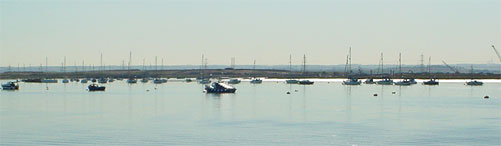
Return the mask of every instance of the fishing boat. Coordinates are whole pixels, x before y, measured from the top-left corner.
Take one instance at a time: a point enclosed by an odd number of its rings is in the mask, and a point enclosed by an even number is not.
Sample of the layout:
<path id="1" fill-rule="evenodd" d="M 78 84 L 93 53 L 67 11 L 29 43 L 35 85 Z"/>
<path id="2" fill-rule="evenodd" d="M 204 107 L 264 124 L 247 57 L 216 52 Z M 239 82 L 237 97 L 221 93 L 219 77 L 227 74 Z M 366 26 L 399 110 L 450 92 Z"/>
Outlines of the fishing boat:
<path id="1" fill-rule="evenodd" d="M 4 84 L 1 85 L 3 90 L 18 90 L 19 88 L 19 84 L 16 82 L 6 82 L 8 83 Z"/>
<path id="2" fill-rule="evenodd" d="M 88 86 L 88 90 L 91 91 L 105 91 L 105 86 L 100 86 L 96 84 L 92 84 Z"/>
<path id="3" fill-rule="evenodd" d="M 483 82 L 471 79 L 473 80 L 466 82 L 466 85 L 473 86 L 479 86 L 483 85 Z"/>
<path id="4" fill-rule="evenodd" d="M 432 78 L 428 81 L 423 82 L 423 85 L 439 85 L 439 84 L 438 80 L 437 82 L 435 78 Z"/>
<path id="5" fill-rule="evenodd" d="M 239 84 L 241 81 L 242 80 L 236 79 L 230 79 L 228 82 L 228 84 Z"/>
<path id="6" fill-rule="evenodd" d="M 376 82 L 374 82 L 373 78 L 369 78 L 365 80 L 364 83 L 367 84 L 376 84 Z"/>
<path id="7" fill-rule="evenodd" d="M 205 88 L 205 92 L 208 93 L 235 93 L 236 90 L 237 89 L 226 84 L 218 82 L 215 82 L 210 85 L 206 85 Z"/>
<path id="8" fill-rule="evenodd" d="M 351 77 L 347 80 L 343 81 L 343 83 L 341 84 L 346 85 L 361 85 L 361 81 L 356 78 Z"/>
<path id="9" fill-rule="evenodd" d="M 309 80 L 302 80 L 297 82 L 299 83 L 297 84 L 306 85 L 310 85 L 314 84 L 314 82 Z"/>
<path id="10" fill-rule="evenodd" d="M 394 82 L 389 77 L 385 77 L 385 78 L 382 79 L 384 80 L 377 81 L 376 84 L 381 85 L 393 85 Z"/>
<path id="11" fill-rule="evenodd" d="M 408 86 L 412 84 L 409 79 L 404 79 L 401 81 L 395 82 L 394 85 L 404 86 Z"/>
<path id="12" fill-rule="evenodd" d="M 260 84 L 264 81 L 258 78 L 255 78 L 251 80 L 250 83 L 255 84 Z"/>

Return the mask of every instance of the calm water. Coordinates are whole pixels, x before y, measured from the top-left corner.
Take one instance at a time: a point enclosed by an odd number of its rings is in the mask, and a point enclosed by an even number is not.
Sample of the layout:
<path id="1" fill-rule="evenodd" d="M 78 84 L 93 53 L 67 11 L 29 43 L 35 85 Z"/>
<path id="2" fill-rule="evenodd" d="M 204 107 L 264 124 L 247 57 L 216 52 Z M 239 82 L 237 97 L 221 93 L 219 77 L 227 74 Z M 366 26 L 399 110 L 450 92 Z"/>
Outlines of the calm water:
<path id="1" fill-rule="evenodd" d="M 354 86 L 344 86 L 337 82 L 317 82 L 312 86 L 290 85 L 279 82 L 271 81 L 258 85 L 243 82 L 234 86 L 238 89 L 236 94 L 215 95 L 202 93 L 203 86 L 196 83 L 188 83 L 171 81 L 161 85 L 139 83 L 131 86 L 120 80 L 107 85 L 107 92 L 86 92 L 86 85 L 80 83 L 56 84 L 21 84 L 21 91 L 0 91 L 0 145 L 162 145 L 501 145 L 501 83 L 486 82 L 484 86 L 474 87 L 465 86 L 463 82 L 455 82 L 443 83 L 439 86 L 424 86 L 419 84 L 407 87 L 370 85 Z M 491 99 L 482 99 L 486 95 L 490 95 Z M 378 92 L 377 98 L 371 95 Z M 289 90 L 293 94 L 284 94 Z"/>

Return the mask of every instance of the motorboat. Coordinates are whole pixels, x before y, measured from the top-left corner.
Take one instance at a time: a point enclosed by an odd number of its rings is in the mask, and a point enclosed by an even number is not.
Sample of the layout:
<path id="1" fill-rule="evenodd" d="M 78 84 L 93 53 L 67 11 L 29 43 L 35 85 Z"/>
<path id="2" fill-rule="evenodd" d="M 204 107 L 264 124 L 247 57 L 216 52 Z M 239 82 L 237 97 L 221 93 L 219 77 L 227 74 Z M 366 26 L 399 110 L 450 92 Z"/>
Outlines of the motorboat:
<path id="1" fill-rule="evenodd" d="M 91 91 L 105 91 L 105 86 L 100 86 L 96 84 L 92 84 L 88 86 L 88 90 Z"/>
<path id="2" fill-rule="evenodd" d="M 126 83 L 133 84 L 137 83 L 137 80 L 134 78 L 130 78 L 126 81 L 128 82 Z"/>
<path id="3" fill-rule="evenodd" d="M 310 85 L 314 84 L 314 82 L 309 80 L 302 80 L 297 82 L 299 83 L 297 84 L 306 85 Z"/>
<path id="4" fill-rule="evenodd" d="M 215 82 L 210 85 L 206 85 L 205 88 L 205 92 L 208 93 L 235 93 L 236 89 L 236 88 L 233 87 L 223 83 L 217 82 Z"/>
<path id="5" fill-rule="evenodd" d="M 98 83 L 107 83 L 108 81 L 108 79 L 106 78 L 100 78 L 98 81 Z"/>
<path id="6" fill-rule="evenodd" d="M 153 83 L 156 84 L 160 84 L 165 83 L 161 80 L 163 79 L 157 78 L 153 80 Z"/>
<path id="7" fill-rule="evenodd" d="M 412 84 L 417 84 L 417 83 L 414 78 L 409 78 L 409 82 Z"/>
<path id="8" fill-rule="evenodd" d="M 423 85 L 439 85 L 439 84 L 438 80 L 437 82 L 435 78 L 432 78 L 428 81 L 423 82 Z"/>
<path id="9" fill-rule="evenodd" d="M 373 78 L 369 78 L 365 80 L 364 83 L 367 84 L 376 84 L 376 82 L 374 82 Z"/>
<path id="10" fill-rule="evenodd" d="M 299 82 L 299 80 L 293 79 L 290 79 L 286 80 L 286 83 L 289 84 L 298 84 Z"/>
<path id="11" fill-rule="evenodd" d="M 403 79 L 402 81 L 394 82 L 394 85 L 404 86 L 408 86 L 412 84 L 409 79 Z"/>
<path id="12" fill-rule="evenodd" d="M 470 81 L 466 82 L 466 85 L 475 86 L 479 86 L 483 85 L 483 82 L 475 80 Z"/>
<path id="13" fill-rule="evenodd" d="M 230 79 L 228 82 L 228 84 L 239 84 L 241 81 L 242 80 L 236 79 Z"/>
<path id="14" fill-rule="evenodd" d="M 347 80 L 343 81 L 343 83 L 341 84 L 346 85 L 360 85 L 361 83 L 361 81 L 356 78 L 350 78 Z"/>
<path id="15" fill-rule="evenodd" d="M 80 82 L 83 83 L 88 83 L 88 80 L 86 79 L 81 79 Z"/>
<path id="16" fill-rule="evenodd" d="M 255 78 L 251 80 L 250 83 L 255 84 L 259 84 L 263 82 L 264 81 L 258 78 Z"/>
<path id="17" fill-rule="evenodd" d="M 202 79 L 198 82 L 201 84 L 207 84 L 211 83 L 210 79 L 209 79 L 205 78 L 207 79 Z"/>
<path id="18" fill-rule="evenodd" d="M 383 78 L 385 79 L 376 82 L 376 84 L 381 85 L 393 85 L 394 82 L 392 82 L 394 81 L 387 77 Z"/>
<path id="19" fill-rule="evenodd" d="M 8 83 L 4 84 L 1 85 L 3 90 L 18 90 L 19 88 L 19 84 L 16 82 L 6 82 Z"/>
<path id="20" fill-rule="evenodd" d="M 148 83 L 149 81 L 150 80 L 146 78 L 142 78 L 141 81 L 143 83 Z"/>

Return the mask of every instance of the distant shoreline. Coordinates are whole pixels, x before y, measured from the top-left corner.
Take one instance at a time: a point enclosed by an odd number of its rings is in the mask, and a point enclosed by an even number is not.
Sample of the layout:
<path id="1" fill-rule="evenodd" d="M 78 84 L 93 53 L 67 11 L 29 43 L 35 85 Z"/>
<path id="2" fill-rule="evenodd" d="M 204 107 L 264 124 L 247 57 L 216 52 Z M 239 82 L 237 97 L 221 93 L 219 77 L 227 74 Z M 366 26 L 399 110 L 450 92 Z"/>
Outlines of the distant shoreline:
<path id="1" fill-rule="evenodd" d="M 131 77 L 140 78 L 145 78 L 149 77 L 154 78 L 193 78 L 202 77 L 219 78 L 223 77 L 236 78 L 247 78 L 258 77 L 282 79 L 295 78 L 319 78 L 324 79 L 345 78 L 349 77 L 343 72 L 295 72 L 297 71 L 292 72 L 285 70 L 261 69 L 251 70 L 253 69 L 208 69 L 204 70 L 196 69 L 185 69 L 183 70 L 117 70 L 94 71 L 80 72 L 8 72 L 0 73 L 0 79 L 32 79 L 55 78 L 127 78 Z M 373 74 L 359 73 L 353 73 L 349 76 L 362 79 L 365 78 L 370 78 L 379 79 L 386 76 L 393 78 L 404 78 L 427 79 L 431 77 L 438 79 L 501 79 L 501 74 L 483 73 L 477 73 L 473 74 L 467 73 L 404 73 Z"/>

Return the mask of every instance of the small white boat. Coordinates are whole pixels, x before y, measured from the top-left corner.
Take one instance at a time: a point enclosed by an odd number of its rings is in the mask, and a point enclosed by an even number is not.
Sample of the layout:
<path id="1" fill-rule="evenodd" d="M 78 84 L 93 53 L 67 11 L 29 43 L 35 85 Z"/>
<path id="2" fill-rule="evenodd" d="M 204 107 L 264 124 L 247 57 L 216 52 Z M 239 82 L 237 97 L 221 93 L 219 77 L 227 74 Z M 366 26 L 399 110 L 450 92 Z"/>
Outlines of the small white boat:
<path id="1" fill-rule="evenodd" d="M 228 82 L 228 84 L 239 84 L 241 81 L 238 79 L 230 79 Z"/>
<path id="2" fill-rule="evenodd" d="M 466 85 L 473 86 L 479 86 L 483 85 L 483 82 L 475 80 L 471 80 L 473 81 L 466 82 Z"/>
<path id="3" fill-rule="evenodd" d="M 361 81 L 356 78 L 350 78 L 347 80 L 343 81 L 343 83 L 341 84 L 346 85 L 361 85 Z"/>
<path id="4" fill-rule="evenodd" d="M 98 83 L 107 83 L 108 81 L 108 79 L 106 78 L 100 78 L 98 81 Z"/>
<path id="5" fill-rule="evenodd" d="M 376 84 L 376 82 L 374 82 L 373 78 L 369 78 L 365 80 L 364 83 L 367 84 Z"/>
<path id="6" fill-rule="evenodd" d="M 198 82 L 201 84 L 207 84 L 211 83 L 210 79 L 203 79 Z"/>
<path id="7" fill-rule="evenodd" d="M 128 82 L 126 83 L 133 84 L 137 83 L 137 80 L 134 78 L 130 78 L 126 81 Z"/>
<path id="8" fill-rule="evenodd" d="M 143 83 L 148 83 L 149 81 L 150 80 L 146 78 L 142 78 L 141 81 Z"/>
<path id="9" fill-rule="evenodd" d="M 160 84 L 165 83 L 161 80 L 163 79 L 157 78 L 153 80 L 153 83 L 156 84 Z"/>
<path id="10" fill-rule="evenodd" d="M 255 78 L 251 80 L 250 83 L 254 84 L 258 84 L 262 83 L 263 80 L 262 80 L 258 78 Z"/>
<path id="11" fill-rule="evenodd" d="M 64 79 L 63 78 L 62 83 L 69 83 L 69 80 L 68 79 Z"/>

